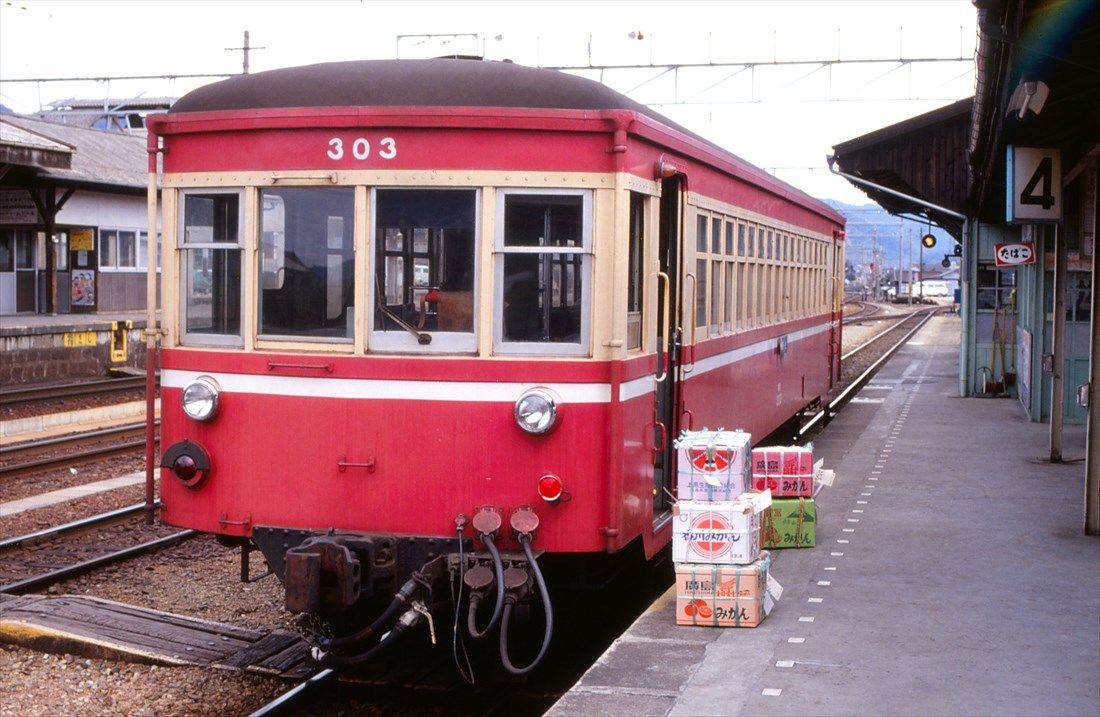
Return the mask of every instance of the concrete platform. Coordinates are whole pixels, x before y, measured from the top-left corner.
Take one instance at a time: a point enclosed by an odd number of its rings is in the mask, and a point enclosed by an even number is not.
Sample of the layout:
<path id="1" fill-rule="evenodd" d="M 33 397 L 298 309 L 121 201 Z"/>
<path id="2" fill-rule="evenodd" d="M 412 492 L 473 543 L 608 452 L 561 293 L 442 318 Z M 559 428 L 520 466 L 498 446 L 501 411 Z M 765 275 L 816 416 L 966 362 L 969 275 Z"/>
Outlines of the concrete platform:
<path id="1" fill-rule="evenodd" d="M 0 382 L 5 387 L 27 384 L 55 382 L 81 378 L 104 377 L 112 370 L 140 370 L 144 368 L 145 351 L 142 332 L 146 325 L 145 313 L 125 312 L 119 313 L 45 315 L 12 315 L 0 317 Z"/>
<path id="2" fill-rule="evenodd" d="M 819 494 L 818 545 L 812 549 L 774 551 L 773 574 L 785 588 L 781 601 L 762 626 L 749 630 L 675 626 L 671 594 L 657 601 L 547 714 L 556 716 L 599 715 L 1090 715 L 1100 715 L 1100 539 L 1083 536 L 1084 462 L 1045 463 L 1049 426 L 1031 423 L 1013 399 L 965 399 L 957 397 L 958 318 L 935 318 L 876 378 L 815 442 L 816 451 L 837 473 L 837 484 Z M 1084 427 L 1067 427 L 1065 455 L 1084 455 Z"/>

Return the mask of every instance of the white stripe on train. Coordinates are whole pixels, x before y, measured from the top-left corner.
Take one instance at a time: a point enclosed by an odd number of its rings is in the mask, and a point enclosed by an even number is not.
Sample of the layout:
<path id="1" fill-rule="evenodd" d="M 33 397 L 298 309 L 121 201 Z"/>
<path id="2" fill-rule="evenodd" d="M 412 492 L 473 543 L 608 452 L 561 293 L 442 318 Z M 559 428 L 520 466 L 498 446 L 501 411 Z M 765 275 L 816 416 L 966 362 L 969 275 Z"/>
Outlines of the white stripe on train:
<path id="1" fill-rule="evenodd" d="M 526 390 L 536 385 L 542 385 L 556 392 L 565 403 L 576 404 L 610 403 L 612 387 L 607 383 L 563 383 L 436 381 L 280 376 L 165 369 L 161 371 L 161 386 L 182 389 L 200 376 L 212 376 L 224 392 L 247 393 L 302 397 L 410 400 L 486 403 L 513 402 Z M 725 367 L 757 355 L 774 351 L 778 339 L 772 338 L 697 361 L 687 380 L 705 373 Z M 655 387 L 652 374 L 620 384 L 619 399 L 625 401 L 652 393 Z M 788 343 L 793 343 L 828 330 L 828 323 L 787 334 Z"/>

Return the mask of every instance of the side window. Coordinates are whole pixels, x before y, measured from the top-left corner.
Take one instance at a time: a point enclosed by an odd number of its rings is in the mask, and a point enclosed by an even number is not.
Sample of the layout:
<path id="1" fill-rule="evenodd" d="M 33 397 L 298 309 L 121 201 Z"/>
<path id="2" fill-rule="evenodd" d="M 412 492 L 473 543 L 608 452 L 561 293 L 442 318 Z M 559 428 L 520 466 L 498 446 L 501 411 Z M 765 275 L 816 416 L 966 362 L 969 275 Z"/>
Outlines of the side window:
<path id="1" fill-rule="evenodd" d="M 645 213 L 646 200 L 642 194 L 631 192 L 630 197 L 630 214 L 628 256 L 627 334 L 627 349 L 641 348 L 642 336 L 643 289 L 645 277 L 644 263 Z"/>
<path id="2" fill-rule="evenodd" d="M 694 298 L 695 309 L 695 321 L 694 326 L 705 326 L 707 322 L 706 306 L 707 288 L 707 261 L 704 254 L 708 251 L 708 218 L 701 214 L 697 217 L 697 253 L 695 274 L 696 280 L 695 288 L 696 294 Z"/>
<path id="3" fill-rule="evenodd" d="M 1066 321 L 1089 322 L 1091 313 L 1091 285 L 1092 281 L 1090 272 L 1075 272 L 1068 272 L 1068 288 L 1069 293 L 1066 303 Z M 1015 270 L 1009 270 L 1014 276 Z"/>
<path id="4" fill-rule="evenodd" d="M 989 312 L 1014 305 L 1015 297 L 1015 268 L 999 269 L 992 265 L 986 264 L 980 264 L 977 269 L 976 278 L 977 297 L 976 310 L 980 312 Z M 1067 318 L 1071 318 L 1072 302 L 1075 297 L 1073 293 L 1067 293 Z M 1070 281 L 1068 286 L 1073 287 L 1075 282 Z M 1074 274 L 1069 273 L 1070 279 Z"/>
<path id="5" fill-rule="evenodd" d="M 370 344 L 373 350 L 469 352 L 476 350 L 475 327 L 475 247 L 478 194 L 476 190 L 440 189 L 380 189 L 375 192 L 374 261 L 373 277 L 369 291 L 373 298 Z"/>
<path id="6" fill-rule="evenodd" d="M 242 255 L 240 239 L 242 222 L 242 195 L 238 192 L 185 192 L 182 198 L 179 236 L 184 343 L 231 345 L 241 345 Z"/>
<path id="7" fill-rule="evenodd" d="M 583 354 L 589 350 L 589 309 L 591 297 L 591 194 L 588 190 L 552 192 L 501 190 L 498 195 L 497 241 L 494 267 L 496 278 L 494 295 L 497 317 L 495 324 L 495 349 L 502 352 Z"/>
<path id="8" fill-rule="evenodd" d="M 261 263 L 258 303 L 259 330 L 260 336 L 351 340 L 354 332 L 354 263 L 353 244 L 354 190 L 349 187 L 264 188 L 260 194 Z"/>
<path id="9" fill-rule="evenodd" d="M 101 229 L 99 233 L 99 269 L 115 268 L 118 264 L 118 232 L 114 230 Z"/>

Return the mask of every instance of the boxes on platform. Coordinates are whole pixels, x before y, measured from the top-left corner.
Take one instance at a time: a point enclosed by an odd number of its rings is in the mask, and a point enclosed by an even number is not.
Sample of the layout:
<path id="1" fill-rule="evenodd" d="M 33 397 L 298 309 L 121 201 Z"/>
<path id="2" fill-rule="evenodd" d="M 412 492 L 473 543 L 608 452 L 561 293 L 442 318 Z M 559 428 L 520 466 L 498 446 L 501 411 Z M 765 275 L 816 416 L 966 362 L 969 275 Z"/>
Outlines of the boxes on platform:
<path id="1" fill-rule="evenodd" d="M 677 563 L 740 564 L 752 563 L 758 558 L 760 547 L 760 515 L 771 502 L 770 493 L 744 493 L 735 500 L 710 502 L 680 500 L 675 506 L 673 520 L 673 561 Z"/>
<path id="2" fill-rule="evenodd" d="M 752 488 L 759 491 L 770 489 L 774 497 L 813 497 L 814 467 L 812 446 L 788 446 L 786 447 L 763 447 L 753 448 L 751 456 Z"/>
<path id="3" fill-rule="evenodd" d="M 742 431 L 702 431 L 684 431 L 674 444 L 678 452 L 677 469 L 677 497 L 681 500 L 702 500 L 713 501 L 732 500 L 748 489 L 748 460 L 751 447 L 751 435 Z"/>
<path id="4" fill-rule="evenodd" d="M 724 565 L 684 564 L 676 565 L 676 624 L 721 627 L 754 627 L 760 624 L 771 610 L 772 598 L 768 591 L 769 554 L 765 551 L 752 563 L 745 565 Z"/>
<path id="5" fill-rule="evenodd" d="M 771 506 L 761 514 L 761 548 L 797 548 L 814 547 L 816 543 L 816 525 L 817 519 L 816 506 L 814 498 L 773 498 Z"/>

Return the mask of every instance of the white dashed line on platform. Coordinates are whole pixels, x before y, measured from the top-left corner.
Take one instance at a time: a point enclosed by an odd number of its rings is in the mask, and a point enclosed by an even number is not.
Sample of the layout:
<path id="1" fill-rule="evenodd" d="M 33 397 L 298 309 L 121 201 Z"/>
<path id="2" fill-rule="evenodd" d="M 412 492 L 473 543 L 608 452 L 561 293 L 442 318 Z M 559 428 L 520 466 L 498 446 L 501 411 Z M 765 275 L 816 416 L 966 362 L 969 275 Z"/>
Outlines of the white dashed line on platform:
<path id="1" fill-rule="evenodd" d="M 790 668 L 794 666 L 795 662 L 792 660 L 778 660 L 775 664 L 776 667 L 783 668 Z"/>
<path id="2" fill-rule="evenodd" d="M 788 643 L 797 644 L 801 644 L 805 643 L 806 638 L 802 637 L 789 637 L 787 640 Z"/>
<path id="3" fill-rule="evenodd" d="M 814 622 L 815 618 L 812 616 L 803 616 L 798 618 L 799 623 L 800 622 Z"/>
<path id="4" fill-rule="evenodd" d="M 761 693 L 764 696 L 780 696 L 782 693 L 782 689 L 776 688 L 764 688 Z"/>

